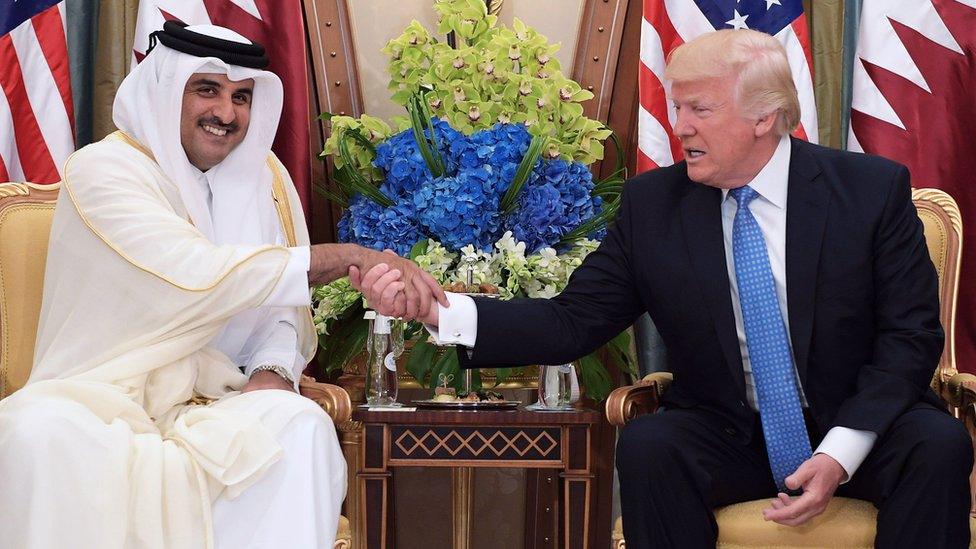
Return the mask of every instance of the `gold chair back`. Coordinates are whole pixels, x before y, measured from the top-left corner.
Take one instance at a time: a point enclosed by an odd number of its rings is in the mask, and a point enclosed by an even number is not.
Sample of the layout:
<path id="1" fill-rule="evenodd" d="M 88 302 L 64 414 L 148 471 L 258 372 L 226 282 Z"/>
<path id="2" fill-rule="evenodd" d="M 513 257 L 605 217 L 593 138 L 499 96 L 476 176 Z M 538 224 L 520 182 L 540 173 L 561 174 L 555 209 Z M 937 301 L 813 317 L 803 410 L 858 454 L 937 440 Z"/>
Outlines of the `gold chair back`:
<path id="1" fill-rule="evenodd" d="M 49 235 L 59 184 L 0 183 L 0 399 L 23 387 L 32 369 L 35 339 L 40 309 Z"/>
<path id="2" fill-rule="evenodd" d="M 939 294 L 941 309 L 940 317 L 945 333 L 945 346 L 940 362 L 932 381 L 933 388 L 942 395 L 947 380 L 957 373 L 954 343 L 955 317 L 959 279 L 959 271 L 962 249 L 962 221 L 959 207 L 951 196 L 941 190 L 929 188 L 919 188 L 912 191 L 913 201 L 923 225 L 928 252 L 939 276 Z"/>

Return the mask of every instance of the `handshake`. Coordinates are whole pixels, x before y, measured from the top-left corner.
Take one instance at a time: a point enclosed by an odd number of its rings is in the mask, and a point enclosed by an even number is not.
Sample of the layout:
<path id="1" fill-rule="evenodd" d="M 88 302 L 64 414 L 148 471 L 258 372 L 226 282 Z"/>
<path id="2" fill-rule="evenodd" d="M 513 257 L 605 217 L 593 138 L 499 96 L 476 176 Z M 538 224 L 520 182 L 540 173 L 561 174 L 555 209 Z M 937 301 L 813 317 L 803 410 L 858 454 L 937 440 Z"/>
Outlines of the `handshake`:
<path id="1" fill-rule="evenodd" d="M 311 267 L 309 273 L 310 282 L 314 284 L 325 283 L 347 274 L 353 287 L 363 293 L 369 306 L 382 315 L 410 320 L 417 320 L 429 325 L 438 325 L 438 302 L 445 307 L 450 306 L 445 292 L 434 278 L 410 260 L 401 257 L 389 250 L 379 252 L 351 244 L 321 244 L 311 246 Z"/>

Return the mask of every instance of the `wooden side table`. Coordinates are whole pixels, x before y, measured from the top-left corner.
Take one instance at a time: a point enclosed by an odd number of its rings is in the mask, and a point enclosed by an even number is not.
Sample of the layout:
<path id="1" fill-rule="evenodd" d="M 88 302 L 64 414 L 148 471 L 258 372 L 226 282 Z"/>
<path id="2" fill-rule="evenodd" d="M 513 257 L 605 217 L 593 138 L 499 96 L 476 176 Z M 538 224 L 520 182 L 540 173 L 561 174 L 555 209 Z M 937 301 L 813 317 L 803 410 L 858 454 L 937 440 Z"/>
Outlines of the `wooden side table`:
<path id="1" fill-rule="evenodd" d="M 363 423 L 362 459 L 358 479 L 364 522 L 359 528 L 368 549 L 395 547 L 392 469 L 399 466 L 453 467 L 455 483 L 470 481 L 472 467 L 518 467 L 532 470 L 559 469 L 560 498 L 553 502 L 561 514 L 559 531 L 527 540 L 526 547 L 589 548 L 591 516 L 594 512 L 593 429 L 601 421 L 601 413 L 591 410 L 568 412 L 494 411 L 457 411 L 421 410 L 410 412 L 356 409 L 352 418 Z M 470 491 L 465 491 L 465 496 L 455 503 L 455 549 L 467 548 L 470 520 Z"/>

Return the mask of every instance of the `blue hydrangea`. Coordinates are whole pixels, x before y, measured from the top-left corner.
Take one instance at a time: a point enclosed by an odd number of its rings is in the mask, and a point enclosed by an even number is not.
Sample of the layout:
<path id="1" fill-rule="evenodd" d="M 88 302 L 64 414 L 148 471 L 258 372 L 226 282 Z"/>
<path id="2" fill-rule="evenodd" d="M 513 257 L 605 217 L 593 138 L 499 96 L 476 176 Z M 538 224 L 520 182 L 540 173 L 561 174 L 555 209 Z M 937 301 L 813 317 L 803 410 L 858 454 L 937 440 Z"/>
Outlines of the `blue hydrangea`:
<path id="1" fill-rule="evenodd" d="M 500 236 L 499 194 L 493 189 L 492 166 L 486 165 L 481 167 L 461 171 L 456 176 L 435 178 L 425 183 L 413 197 L 413 205 L 418 213 L 418 221 L 423 230 L 450 250 L 455 250 L 469 244 L 481 249 L 489 249 Z"/>
<path id="2" fill-rule="evenodd" d="M 518 167 L 529 146 L 531 136 L 523 124 L 497 124 L 490 129 L 477 132 L 466 139 L 453 142 L 450 151 L 462 171 L 487 165 L 492 166 L 492 182 L 497 192 L 504 194 L 514 178 Z"/>
<path id="3" fill-rule="evenodd" d="M 420 152 L 415 138 L 411 129 L 407 129 L 391 137 L 376 147 L 376 157 L 373 164 L 382 170 L 386 177 L 380 188 L 383 193 L 392 198 L 402 198 L 412 196 L 423 182 L 431 179 L 431 174 Z M 438 142 L 438 149 L 445 162 L 448 173 L 452 173 L 457 170 L 457 163 L 450 153 L 451 144 L 458 141 L 466 141 L 465 137 L 454 129 L 445 121 L 435 118 L 431 119 Z M 429 137 L 429 129 L 424 133 Z"/>
<path id="4" fill-rule="evenodd" d="M 563 236 L 597 214 L 601 210 L 602 198 L 590 196 L 594 185 L 590 171 L 581 163 L 554 159 L 540 162 L 535 167 L 520 195 L 518 208 L 506 220 L 506 228 L 512 231 L 516 240 L 525 242 L 527 252 L 534 252 L 541 248 L 555 246 Z"/>
<path id="5" fill-rule="evenodd" d="M 338 224 L 339 240 L 380 250 L 388 248 L 406 256 L 414 244 L 424 238 L 433 238 L 453 252 L 469 244 L 488 251 L 506 230 L 511 230 L 516 239 L 525 242 L 528 253 L 557 244 L 562 237 L 602 210 L 602 198 L 589 196 L 594 186 L 591 174 L 584 164 L 557 159 L 537 161 L 521 193 L 515 210 L 503 219 L 498 207 L 529 146 L 531 136 L 523 124 L 500 124 L 466 137 L 441 120 L 433 119 L 434 130 L 446 169 L 445 176 L 433 178 L 419 152 L 413 133 L 409 130 L 396 134 L 378 146 L 374 165 L 383 171 L 385 178 L 379 189 L 394 201 L 394 206 L 384 208 L 363 197 L 356 196 Z M 605 231 L 596 231 L 589 238 L 601 239 Z"/>
<path id="6" fill-rule="evenodd" d="M 386 208 L 358 194 L 351 202 L 349 208 L 338 224 L 338 237 L 340 242 L 350 242 L 377 250 L 391 249 L 401 256 L 406 256 L 415 243 L 425 237 L 416 221 L 416 213 L 410 201 L 403 201 Z"/>

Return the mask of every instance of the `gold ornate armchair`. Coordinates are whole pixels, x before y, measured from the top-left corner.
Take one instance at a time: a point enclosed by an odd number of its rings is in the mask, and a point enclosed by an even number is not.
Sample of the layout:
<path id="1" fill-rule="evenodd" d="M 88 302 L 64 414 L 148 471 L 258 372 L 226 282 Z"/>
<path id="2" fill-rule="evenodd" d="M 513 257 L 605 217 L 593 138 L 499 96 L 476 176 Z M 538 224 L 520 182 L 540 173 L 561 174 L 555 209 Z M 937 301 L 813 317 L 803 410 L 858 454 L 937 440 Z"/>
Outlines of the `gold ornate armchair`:
<path id="1" fill-rule="evenodd" d="M 913 189 L 913 200 L 923 225 L 928 250 L 938 273 L 941 308 L 941 320 L 946 334 L 944 351 L 932 381 L 933 387 L 976 440 L 976 375 L 958 372 L 955 364 L 954 343 L 955 314 L 961 252 L 962 224 L 960 212 L 954 200 L 945 192 L 935 189 Z M 719 527 L 718 546 L 725 549 L 811 547 L 873 548 L 877 512 L 871 503 L 854 499 L 834 497 L 826 511 L 802 527 L 793 528 L 762 520 L 761 510 L 768 505 L 767 500 L 750 501 L 716 509 L 716 517 Z M 651 373 L 635 385 L 618 388 L 609 396 L 606 407 L 608 422 L 619 427 L 639 415 L 655 411 L 664 392 L 672 380 L 670 372 Z M 622 549 L 625 545 L 619 518 L 614 526 L 613 549 Z M 972 531 L 976 533 L 976 518 L 971 518 Z M 976 495 L 976 477 L 972 477 L 974 491 Z M 975 507 L 970 517 L 976 517 Z"/>
<path id="2" fill-rule="evenodd" d="M 32 365 L 36 331 L 39 315 L 49 235 L 59 184 L 43 185 L 28 183 L 0 183 L 0 399 L 23 387 L 29 376 Z M 350 420 L 352 408 L 347 392 L 338 386 L 315 382 L 313 378 L 303 377 L 300 384 L 301 394 L 315 401 L 330 415 L 337 426 Z M 348 520 L 341 515 L 334 549 L 348 549 L 351 545 L 351 533 Z"/>

